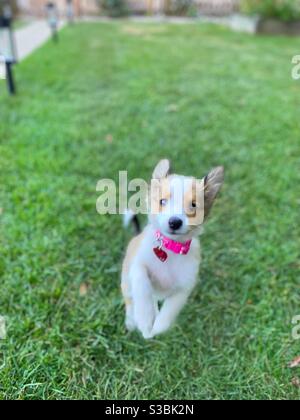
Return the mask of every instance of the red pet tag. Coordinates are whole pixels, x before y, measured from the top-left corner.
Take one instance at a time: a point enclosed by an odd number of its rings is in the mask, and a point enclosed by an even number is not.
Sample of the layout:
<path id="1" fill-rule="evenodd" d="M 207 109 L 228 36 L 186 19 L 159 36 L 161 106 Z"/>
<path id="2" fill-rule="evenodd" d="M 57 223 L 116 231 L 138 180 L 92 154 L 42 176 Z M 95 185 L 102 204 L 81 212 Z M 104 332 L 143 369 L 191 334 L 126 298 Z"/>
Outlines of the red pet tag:
<path id="1" fill-rule="evenodd" d="M 160 247 L 157 247 L 153 248 L 153 250 L 155 254 L 160 261 L 165 262 L 167 260 L 168 256 L 166 252 Z"/>

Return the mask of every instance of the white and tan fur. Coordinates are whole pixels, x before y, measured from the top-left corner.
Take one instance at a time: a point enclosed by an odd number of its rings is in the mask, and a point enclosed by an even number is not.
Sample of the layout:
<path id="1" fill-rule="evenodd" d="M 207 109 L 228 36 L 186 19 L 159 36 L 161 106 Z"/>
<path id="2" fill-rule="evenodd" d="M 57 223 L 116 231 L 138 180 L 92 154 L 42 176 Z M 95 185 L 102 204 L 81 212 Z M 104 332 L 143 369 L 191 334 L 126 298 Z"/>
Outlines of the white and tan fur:
<path id="1" fill-rule="evenodd" d="M 171 327 L 179 313 L 186 303 L 197 282 L 201 258 L 199 236 L 202 230 L 203 218 L 199 224 L 190 223 L 192 211 L 187 211 L 189 205 L 195 206 L 197 202 L 197 197 L 191 198 L 192 186 L 198 181 L 194 178 L 184 178 L 184 184 L 176 181 L 183 180 L 182 176 L 169 174 L 170 165 L 168 160 L 161 160 L 153 172 L 153 179 L 158 180 L 161 186 L 163 207 L 159 205 L 159 214 L 149 214 L 149 223 L 141 234 L 132 239 L 128 247 L 126 256 L 124 260 L 122 274 L 122 291 L 126 306 L 126 326 L 128 330 L 138 329 L 147 340 L 167 331 Z M 193 238 L 190 251 L 187 255 L 181 255 L 168 251 L 168 259 L 162 263 L 153 252 L 155 241 L 155 233 L 158 229 L 166 236 L 178 242 L 184 242 Z M 208 176 L 201 181 L 204 188 L 204 218 L 205 220 L 223 183 L 224 177 L 224 170 L 221 166 L 211 171 Z M 182 220 L 182 226 L 175 232 L 171 232 L 168 224 L 173 208 L 176 208 L 176 216 Z M 158 199 L 150 195 L 149 201 Z M 180 203 L 174 203 L 174 196 Z M 158 303 L 163 302 L 160 311 Z M 186 185 L 180 190 L 179 185 Z M 193 204 L 190 204 L 188 200 L 193 200 Z"/>

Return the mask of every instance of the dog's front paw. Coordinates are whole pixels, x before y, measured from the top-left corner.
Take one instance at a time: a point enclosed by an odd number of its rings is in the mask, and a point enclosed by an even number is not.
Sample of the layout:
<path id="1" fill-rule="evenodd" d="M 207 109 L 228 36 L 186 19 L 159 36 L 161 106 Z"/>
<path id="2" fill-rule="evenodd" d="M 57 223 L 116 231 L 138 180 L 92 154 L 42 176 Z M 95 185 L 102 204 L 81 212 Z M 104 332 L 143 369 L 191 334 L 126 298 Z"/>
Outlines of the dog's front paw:
<path id="1" fill-rule="evenodd" d="M 127 331 L 131 332 L 135 330 L 136 329 L 136 325 L 133 319 L 131 318 L 126 318 L 125 324 Z"/>
<path id="2" fill-rule="evenodd" d="M 145 331 L 147 332 L 142 332 L 143 337 L 145 340 L 149 340 L 153 338 L 153 336 L 152 331 Z"/>
<path id="3" fill-rule="evenodd" d="M 151 334 L 151 338 L 152 338 L 161 334 L 165 333 L 171 326 L 170 322 L 164 321 L 158 318 L 157 318 L 155 322 L 152 330 L 150 336 Z"/>
<path id="4" fill-rule="evenodd" d="M 152 321 L 139 322 L 138 327 L 138 328 L 142 335 L 144 339 L 148 339 L 152 338 L 153 321 L 151 320 Z"/>
<path id="5" fill-rule="evenodd" d="M 150 324 L 142 326 L 139 328 L 142 335 L 144 339 L 151 339 L 152 337 L 152 333 L 153 323 Z"/>

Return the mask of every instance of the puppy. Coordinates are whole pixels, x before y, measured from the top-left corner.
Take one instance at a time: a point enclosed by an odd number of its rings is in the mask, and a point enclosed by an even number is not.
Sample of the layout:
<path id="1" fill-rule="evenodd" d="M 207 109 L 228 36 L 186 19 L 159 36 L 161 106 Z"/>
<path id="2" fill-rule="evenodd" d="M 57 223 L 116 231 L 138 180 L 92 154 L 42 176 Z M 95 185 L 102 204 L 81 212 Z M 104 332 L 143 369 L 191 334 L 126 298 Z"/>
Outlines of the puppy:
<path id="1" fill-rule="evenodd" d="M 214 201 L 224 181 L 224 167 L 216 167 L 202 180 L 170 174 L 170 164 L 168 160 L 161 160 L 153 171 L 152 182 L 155 186 L 150 188 L 148 200 L 149 216 L 149 223 L 142 233 L 135 237 L 129 244 L 123 265 L 122 274 L 122 291 L 126 306 L 126 326 L 129 331 L 136 329 L 140 331 L 145 339 L 149 339 L 165 332 L 169 329 L 184 306 L 196 284 L 201 260 L 200 251 L 200 242 L 198 238 L 202 231 L 202 227 L 212 207 Z M 159 310 L 159 303 L 163 304 Z"/>

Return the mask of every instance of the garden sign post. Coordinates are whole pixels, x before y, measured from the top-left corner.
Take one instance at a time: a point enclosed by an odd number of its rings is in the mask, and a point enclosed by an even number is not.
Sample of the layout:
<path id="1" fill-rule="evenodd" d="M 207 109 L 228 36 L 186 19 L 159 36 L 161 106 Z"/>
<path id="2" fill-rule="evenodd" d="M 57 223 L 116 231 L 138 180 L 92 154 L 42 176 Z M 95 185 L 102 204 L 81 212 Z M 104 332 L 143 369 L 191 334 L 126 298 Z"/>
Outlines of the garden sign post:
<path id="1" fill-rule="evenodd" d="M 73 0 L 66 0 L 66 8 L 67 6 L 66 13 L 69 25 L 74 23 L 74 11 Z"/>
<path id="2" fill-rule="evenodd" d="M 5 72 L 4 76 L 6 79 L 9 92 L 12 96 L 16 93 L 16 89 L 13 74 L 13 65 L 17 63 L 16 52 L 12 28 L 12 14 L 9 5 L 6 5 L 3 9 L 3 13 L 0 17 L 0 60 L 5 67 Z"/>
<path id="3" fill-rule="evenodd" d="M 49 2 L 48 4 L 47 2 L 46 8 L 48 23 L 50 27 L 52 33 L 52 37 L 55 42 L 59 41 L 58 40 L 58 13 L 57 8 L 55 4 L 51 2 Z"/>

